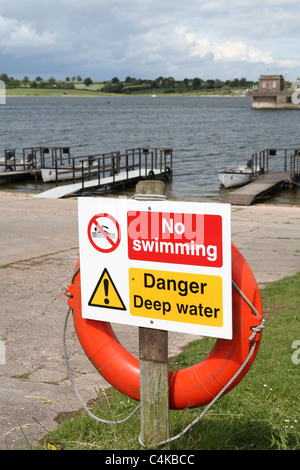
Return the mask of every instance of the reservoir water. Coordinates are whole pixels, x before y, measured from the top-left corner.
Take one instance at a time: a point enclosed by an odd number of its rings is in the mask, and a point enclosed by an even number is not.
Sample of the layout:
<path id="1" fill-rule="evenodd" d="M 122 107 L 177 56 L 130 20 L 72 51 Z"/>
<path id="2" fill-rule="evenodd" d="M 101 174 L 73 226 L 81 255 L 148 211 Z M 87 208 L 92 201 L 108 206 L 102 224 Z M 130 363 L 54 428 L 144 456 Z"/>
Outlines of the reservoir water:
<path id="1" fill-rule="evenodd" d="M 300 148 L 300 115 L 298 110 L 253 110 L 250 101 L 244 97 L 177 97 L 165 96 L 153 98 L 149 96 L 139 97 L 73 97 L 64 96 L 60 97 L 7 97 L 6 104 L 0 106 L 0 156 L 4 156 L 4 150 L 15 148 L 16 154 L 21 156 L 23 148 L 44 146 L 49 147 L 62 146 L 71 147 L 71 156 L 82 156 L 139 147 L 173 147 L 173 180 L 166 185 L 166 193 L 169 198 L 180 200 L 207 201 L 217 201 L 222 199 L 225 192 L 218 180 L 218 171 L 224 167 L 246 163 L 253 153 L 268 148 Z M 287 189 L 266 202 L 271 203 L 300 205 L 300 191 Z M 30 182 L 5 187 L 1 186 L 1 190 L 33 192 L 40 192 L 46 188 L 41 182 L 35 183 Z M 283 170 L 283 161 L 275 156 L 269 161 L 269 168 Z M 122 194 L 132 194 L 135 188 L 126 188 Z"/>

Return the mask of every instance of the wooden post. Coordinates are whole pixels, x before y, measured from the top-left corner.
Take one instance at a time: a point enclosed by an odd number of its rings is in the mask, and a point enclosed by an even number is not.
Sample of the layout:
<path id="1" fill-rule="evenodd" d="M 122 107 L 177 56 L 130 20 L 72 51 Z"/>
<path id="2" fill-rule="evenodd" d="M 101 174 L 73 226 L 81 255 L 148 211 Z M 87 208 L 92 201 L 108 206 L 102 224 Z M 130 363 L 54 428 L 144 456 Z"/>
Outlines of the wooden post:
<path id="1" fill-rule="evenodd" d="M 139 327 L 139 350 L 140 372 L 140 393 L 141 415 L 141 439 L 145 446 L 154 445 L 169 438 L 169 398 L 168 375 L 168 331 Z M 145 180 L 138 183 L 136 187 L 136 193 L 148 195 L 153 194 L 164 194 L 164 183 L 157 180 Z M 169 449 L 169 444 L 164 444 L 163 449 Z M 148 205 L 151 206 L 151 200 Z"/>

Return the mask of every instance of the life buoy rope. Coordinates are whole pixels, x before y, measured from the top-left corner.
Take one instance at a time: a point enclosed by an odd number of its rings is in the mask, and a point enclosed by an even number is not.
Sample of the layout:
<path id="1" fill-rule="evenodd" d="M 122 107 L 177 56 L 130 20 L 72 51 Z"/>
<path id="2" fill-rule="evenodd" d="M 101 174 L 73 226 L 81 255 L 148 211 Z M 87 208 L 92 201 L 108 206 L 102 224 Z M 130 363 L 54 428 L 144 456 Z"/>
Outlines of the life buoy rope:
<path id="1" fill-rule="evenodd" d="M 200 362 L 188 368 L 169 372 L 169 405 L 171 409 L 196 408 L 210 403 L 226 387 L 224 394 L 233 389 L 248 372 L 256 356 L 260 343 L 263 318 L 261 299 L 258 287 L 252 271 L 244 258 L 237 248 L 232 243 L 232 274 L 233 286 L 232 295 L 233 317 L 233 340 L 218 339 L 210 353 Z M 79 340 L 86 354 L 99 372 L 107 382 L 124 394 L 138 401 L 140 397 L 139 368 L 139 361 L 126 350 L 119 342 L 110 324 L 106 322 L 83 319 L 81 312 L 81 290 L 79 264 L 78 259 L 72 283 L 68 289 L 69 296 L 68 303 L 73 312 L 74 325 Z M 237 373 L 248 357 L 254 342 L 257 343 L 251 356 L 241 372 Z"/>

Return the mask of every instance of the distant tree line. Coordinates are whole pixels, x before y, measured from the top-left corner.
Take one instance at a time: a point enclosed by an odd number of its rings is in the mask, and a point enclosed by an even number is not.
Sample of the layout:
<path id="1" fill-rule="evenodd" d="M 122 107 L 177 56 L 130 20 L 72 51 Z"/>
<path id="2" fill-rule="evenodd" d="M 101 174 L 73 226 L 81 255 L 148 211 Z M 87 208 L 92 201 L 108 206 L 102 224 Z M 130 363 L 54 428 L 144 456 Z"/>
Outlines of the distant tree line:
<path id="1" fill-rule="evenodd" d="M 150 90 L 161 90 L 162 93 L 181 93 L 197 91 L 211 91 L 215 90 L 230 93 L 232 89 L 239 89 L 243 90 L 252 88 L 254 82 L 243 78 L 223 81 L 219 79 L 209 79 L 205 80 L 198 77 L 192 78 L 186 78 L 182 80 L 176 80 L 172 77 L 166 77 L 160 76 L 154 80 L 146 79 L 138 79 L 128 76 L 123 82 L 117 77 L 113 77 L 111 80 L 102 82 L 101 86 L 97 91 L 107 93 L 122 93 L 129 94 L 139 92 L 146 92 Z M 87 87 L 94 84 L 90 77 L 83 79 L 80 75 L 68 77 L 63 81 L 59 81 L 52 77 L 45 80 L 38 75 L 34 80 L 30 80 L 27 75 L 21 80 L 10 77 L 6 74 L 2 72 L 0 79 L 5 83 L 8 88 L 28 87 L 33 88 L 53 88 L 70 90 L 75 89 L 75 82 L 84 84 Z"/>
<path id="2" fill-rule="evenodd" d="M 125 93 L 129 94 L 135 92 L 145 90 L 145 91 L 150 89 L 155 90 L 161 89 L 165 93 L 180 93 L 203 90 L 210 90 L 223 89 L 224 91 L 236 88 L 246 89 L 252 87 L 254 83 L 253 81 L 249 81 L 245 78 L 229 80 L 223 81 L 219 79 L 212 79 L 204 80 L 198 77 L 194 78 L 186 78 L 180 81 L 176 80 L 172 77 L 166 77 L 160 76 L 154 80 L 138 79 L 127 76 L 123 82 L 116 77 L 113 78 L 110 82 L 105 84 L 101 91 L 113 93 Z"/>
<path id="3" fill-rule="evenodd" d="M 21 87 L 40 88 L 46 88 L 69 89 L 75 89 L 75 85 L 74 82 L 81 82 L 88 87 L 90 85 L 94 82 L 88 77 L 83 80 L 80 75 L 72 77 L 72 82 L 70 77 L 66 77 L 65 81 L 57 81 L 53 76 L 48 79 L 44 81 L 42 77 L 38 76 L 34 80 L 30 80 L 26 74 L 22 80 L 16 79 L 14 77 L 10 77 L 5 73 L 0 74 L 0 80 L 4 82 L 7 88 L 17 88 Z"/>

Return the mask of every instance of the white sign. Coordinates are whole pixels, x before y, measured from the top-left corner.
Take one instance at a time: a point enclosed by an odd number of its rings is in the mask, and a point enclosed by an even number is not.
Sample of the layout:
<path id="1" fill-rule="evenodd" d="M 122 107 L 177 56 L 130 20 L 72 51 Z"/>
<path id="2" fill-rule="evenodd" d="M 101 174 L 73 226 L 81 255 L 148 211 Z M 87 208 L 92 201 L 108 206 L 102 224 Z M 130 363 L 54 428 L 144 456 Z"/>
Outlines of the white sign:
<path id="1" fill-rule="evenodd" d="M 96 320 L 228 339 L 232 339 L 231 234 L 230 205 L 223 204 L 164 201 L 139 201 L 131 199 L 93 198 L 78 198 L 82 311 L 83 318 Z"/>

